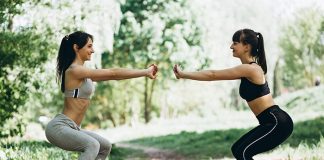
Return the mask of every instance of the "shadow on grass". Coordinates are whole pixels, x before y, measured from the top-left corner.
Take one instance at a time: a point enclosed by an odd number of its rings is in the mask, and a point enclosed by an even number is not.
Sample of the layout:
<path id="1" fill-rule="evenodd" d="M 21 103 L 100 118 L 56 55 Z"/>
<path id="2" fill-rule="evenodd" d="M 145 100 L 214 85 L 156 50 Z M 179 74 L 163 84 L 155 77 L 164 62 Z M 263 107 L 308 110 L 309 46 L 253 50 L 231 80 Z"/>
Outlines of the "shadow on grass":
<path id="1" fill-rule="evenodd" d="M 230 149 L 232 144 L 244 134 L 252 128 L 248 129 L 240 129 L 218 130 L 209 131 L 201 133 L 193 132 L 182 132 L 178 134 L 174 134 L 165 136 L 155 137 L 148 137 L 127 142 L 130 143 L 146 146 L 149 146 L 158 148 L 171 150 L 183 155 L 187 157 L 193 157 L 201 159 L 212 157 L 215 158 L 232 157 L 231 151 Z M 294 130 L 292 134 L 283 144 L 288 144 L 292 147 L 297 147 L 300 143 L 304 143 L 310 146 L 315 145 L 318 143 L 324 132 L 322 128 L 324 125 L 324 117 L 320 117 L 315 119 L 297 123 L 294 126 Z"/>

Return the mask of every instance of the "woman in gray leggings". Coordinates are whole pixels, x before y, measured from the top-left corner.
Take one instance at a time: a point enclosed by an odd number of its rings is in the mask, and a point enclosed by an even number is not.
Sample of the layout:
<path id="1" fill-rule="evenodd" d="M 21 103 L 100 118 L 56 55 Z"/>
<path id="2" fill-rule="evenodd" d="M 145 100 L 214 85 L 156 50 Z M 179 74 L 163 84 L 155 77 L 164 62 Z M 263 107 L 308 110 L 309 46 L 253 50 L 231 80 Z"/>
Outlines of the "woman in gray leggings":
<path id="1" fill-rule="evenodd" d="M 46 136 L 49 142 L 65 150 L 82 152 L 79 158 L 81 160 L 90 160 L 99 159 L 104 160 L 109 155 L 112 146 L 108 140 L 94 133 L 81 129 L 80 125 L 87 109 L 90 103 L 90 96 L 94 90 L 92 81 L 120 80 L 141 77 L 147 77 L 152 79 L 156 79 L 157 65 L 152 65 L 147 69 L 125 69 L 121 68 L 107 69 L 89 69 L 83 66 L 85 61 L 90 60 L 93 52 L 93 36 L 84 32 L 78 31 L 66 36 L 62 39 L 57 59 L 57 77 L 61 84 L 61 90 L 65 95 L 63 112 L 55 116 L 55 118 L 49 122 L 45 130 Z"/>

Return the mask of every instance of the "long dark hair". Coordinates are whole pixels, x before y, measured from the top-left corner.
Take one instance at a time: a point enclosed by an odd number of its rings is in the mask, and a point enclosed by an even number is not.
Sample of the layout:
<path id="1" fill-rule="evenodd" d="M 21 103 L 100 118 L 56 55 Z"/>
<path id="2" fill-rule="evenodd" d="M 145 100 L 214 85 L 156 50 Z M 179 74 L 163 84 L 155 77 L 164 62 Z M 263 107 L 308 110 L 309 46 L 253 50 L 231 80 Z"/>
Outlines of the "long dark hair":
<path id="1" fill-rule="evenodd" d="M 77 31 L 73 33 L 65 36 L 62 39 L 57 58 L 56 76 L 58 82 L 61 82 L 61 91 L 64 92 L 65 88 L 65 72 L 70 65 L 71 65 L 74 60 L 76 56 L 76 54 L 73 48 L 73 45 L 76 44 L 80 49 L 84 47 L 87 43 L 90 38 L 93 42 L 93 36 L 87 33 L 81 31 Z"/>
<path id="2" fill-rule="evenodd" d="M 253 30 L 249 29 L 241 29 L 243 30 L 236 31 L 233 36 L 232 39 L 233 42 L 241 42 L 244 44 L 250 44 L 252 48 L 251 47 L 251 52 L 252 56 L 256 58 L 256 63 L 260 65 L 264 72 L 265 75 L 267 72 L 267 68 L 265 52 L 264 47 L 263 37 L 261 33 L 255 32 Z"/>

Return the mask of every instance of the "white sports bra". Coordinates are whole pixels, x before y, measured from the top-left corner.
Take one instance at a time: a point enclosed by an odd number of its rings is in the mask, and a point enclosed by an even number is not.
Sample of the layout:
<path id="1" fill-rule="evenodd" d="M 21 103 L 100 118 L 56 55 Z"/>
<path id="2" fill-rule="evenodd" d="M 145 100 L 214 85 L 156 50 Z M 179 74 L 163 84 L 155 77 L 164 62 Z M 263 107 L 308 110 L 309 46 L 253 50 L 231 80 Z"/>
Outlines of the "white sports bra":
<path id="1" fill-rule="evenodd" d="M 80 98 L 86 99 L 90 99 L 91 94 L 94 92 L 94 88 L 92 80 L 88 78 L 86 78 L 79 88 L 69 90 L 65 90 L 64 94 L 66 98 L 67 97 Z"/>

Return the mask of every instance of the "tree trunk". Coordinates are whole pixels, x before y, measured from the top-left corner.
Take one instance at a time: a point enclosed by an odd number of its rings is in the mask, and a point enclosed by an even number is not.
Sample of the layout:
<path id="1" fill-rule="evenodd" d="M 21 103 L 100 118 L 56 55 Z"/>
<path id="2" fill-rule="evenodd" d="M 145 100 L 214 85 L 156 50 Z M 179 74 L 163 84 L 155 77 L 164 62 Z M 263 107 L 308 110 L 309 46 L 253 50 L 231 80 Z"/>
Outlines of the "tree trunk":
<path id="1" fill-rule="evenodd" d="M 279 56 L 277 60 L 276 60 L 273 76 L 273 97 L 276 97 L 280 95 L 281 93 L 280 88 L 281 90 L 281 83 L 282 83 L 280 79 L 279 66 L 279 62 L 281 57 Z"/>
<path id="2" fill-rule="evenodd" d="M 150 107 L 148 103 L 148 78 L 145 78 L 145 82 L 144 86 L 145 84 L 144 97 L 144 113 L 145 123 L 148 123 L 150 119 L 148 118 L 150 118 L 149 115 L 149 107 Z"/>
<path id="3" fill-rule="evenodd" d="M 145 104 L 144 108 L 145 107 L 144 111 L 145 121 L 147 123 L 149 122 L 151 118 L 150 116 L 152 108 L 152 100 L 154 89 L 155 84 L 156 80 L 153 80 L 151 83 L 151 85 L 149 85 L 150 82 L 147 77 L 145 81 L 145 87 L 144 100 Z"/>
<path id="4" fill-rule="evenodd" d="M 114 127 L 118 126 L 117 125 L 116 122 L 111 113 L 111 112 L 106 113 L 109 114 L 107 116 L 110 121 L 112 122 Z"/>
<path id="5" fill-rule="evenodd" d="M 13 17 L 15 17 L 11 14 L 9 14 L 8 23 L 7 28 L 9 31 L 13 31 Z"/>

